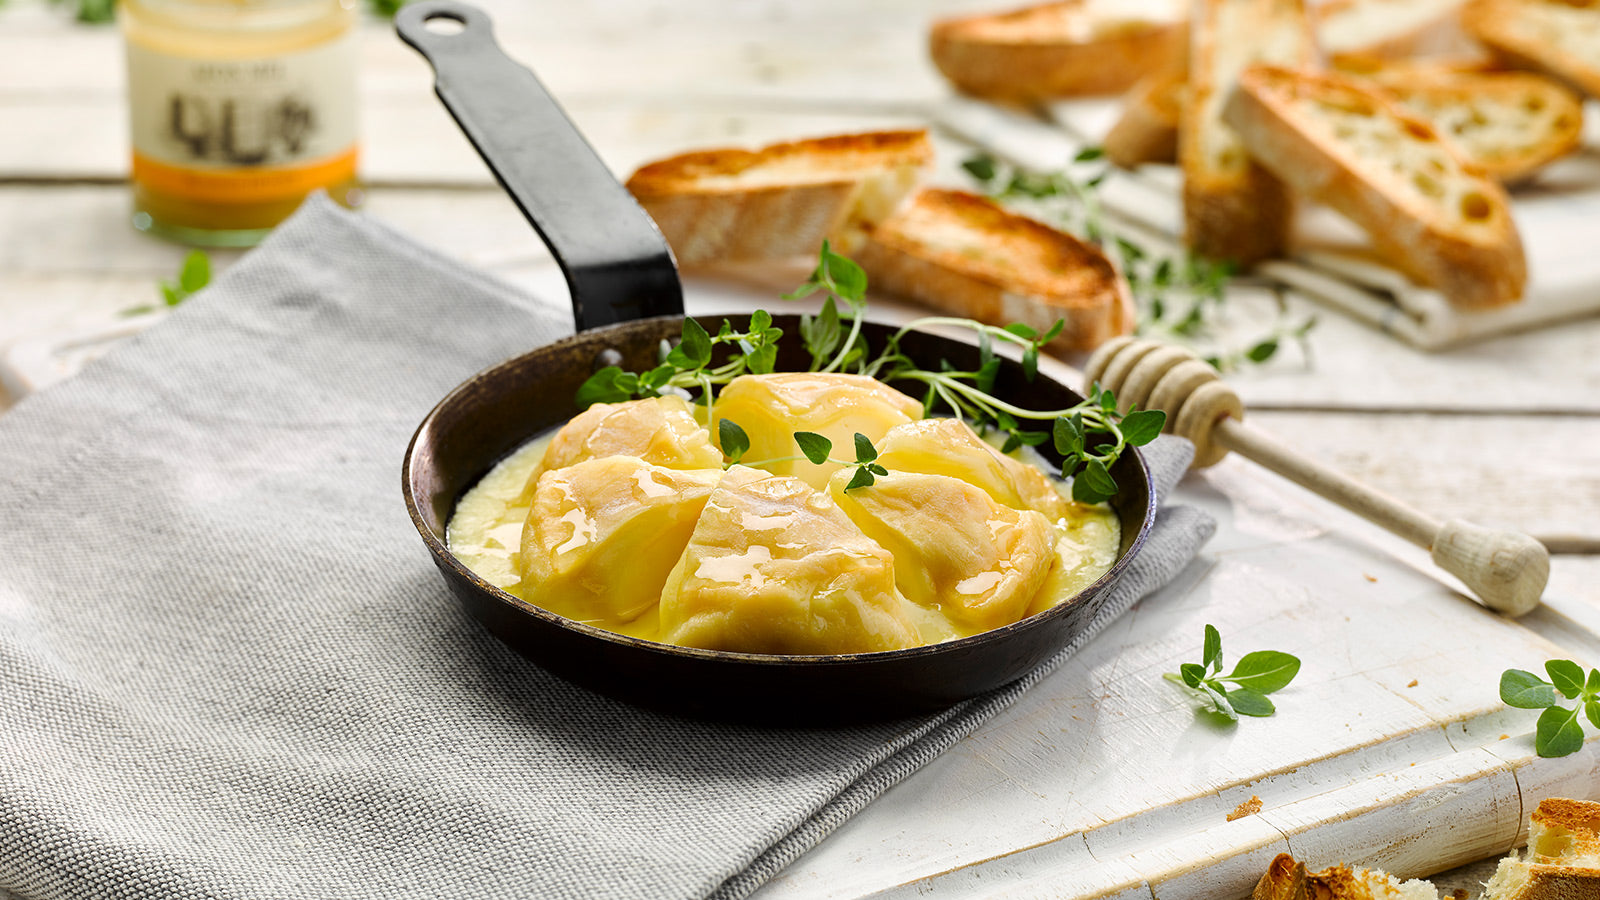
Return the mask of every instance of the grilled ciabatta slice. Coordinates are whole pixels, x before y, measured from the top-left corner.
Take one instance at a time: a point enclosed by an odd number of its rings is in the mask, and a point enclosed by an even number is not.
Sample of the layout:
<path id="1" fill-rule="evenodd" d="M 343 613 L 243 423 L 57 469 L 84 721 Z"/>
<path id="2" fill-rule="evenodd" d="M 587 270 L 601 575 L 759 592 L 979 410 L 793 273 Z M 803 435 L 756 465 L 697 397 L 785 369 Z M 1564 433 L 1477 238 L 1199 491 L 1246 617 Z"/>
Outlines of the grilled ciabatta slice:
<path id="1" fill-rule="evenodd" d="M 1347 76 L 1260 66 L 1244 71 L 1226 107 L 1226 118 L 1253 157 L 1303 195 L 1333 207 L 1367 231 L 1377 249 L 1418 282 L 1436 287 L 1454 304 L 1469 309 L 1514 303 L 1522 294 L 1527 275 L 1521 242 L 1511 217 L 1509 200 L 1501 186 L 1469 164 L 1429 123 L 1409 113 L 1375 87 Z"/>
<path id="2" fill-rule="evenodd" d="M 1316 51 L 1302 0 L 1198 0 L 1190 26 L 1189 91 L 1183 107 L 1178 153 L 1184 179 L 1183 195 L 1185 243 L 1203 256 L 1248 265 L 1280 253 L 1286 244 L 1292 211 L 1290 194 L 1279 179 L 1254 163 L 1231 126 L 1222 120 L 1222 109 L 1243 69 L 1261 62 L 1300 68 L 1314 63 Z"/>
<path id="3" fill-rule="evenodd" d="M 1513 65 L 1547 73 L 1594 97 L 1600 98 L 1600 0 L 1472 0 L 1463 11 L 1463 24 L 1467 32 Z"/>
<path id="4" fill-rule="evenodd" d="M 758 150 L 714 149 L 687 153 L 645 165 L 629 178 L 626 185 L 662 230 L 680 265 L 693 266 L 712 262 L 813 256 L 826 237 L 847 253 L 859 244 L 860 233 L 892 213 L 932 164 L 934 150 L 926 132 L 920 129 L 841 135 L 779 143 Z"/>
<path id="5" fill-rule="evenodd" d="M 916 193 L 900 211 L 876 227 L 856 256 L 873 290 L 894 294 L 949 313 L 999 325 L 1022 322 L 1044 333 L 1059 318 L 1066 323 L 1052 349 L 1084 351 L 1132 330 L 1134 315 L 1127 284 L 1104 254 L 1095 247 L 1033 219 L 1006 210 L 989 199 L 957 190 L 925 189 Z"/>
<path id="6" fill-rule="evenodd" d="M 1294 860 L 1289 854 L 1279 854 L 1269 865 L 1268 869 L 1252 893 L 1251 900 L 1367 900 L 1439 900 L 1438 893 L 1431 883 L 1421 880 L 1402 881 L 1382 871 L 1338 865 L 1315 872 L 1307 872 L 1303 864 Z"/>
<path id="7" fill-rule="evenodd" d="M 1483 900 L 1574 900 L 1580 898 L 1600 897 L 1600 803 L 1548 797 L 1540 803 L 1530 817 L 1530 833 L 1526 854 L 1520 857 L 1515 852 L 1501 861 L 1495 873 L 1486 884 Z"/>
<path id="8" fill-rule="evenodd" d="M 1129 88 L 1139 77 L 1181 55 L 1184 38 L 1177 3 L 1159 4 L 1151 11 L 1149 2 L 1132 11 L 1127 0 L 1060 0 L 1005 12 L 936 20 L 929 33 L 929 50 L 935 66 L 958 88 L 967 94 L 992 99 L 1019 101 L 1118 93 Z"/>
<path id="9" fill-rule="evenodd" d="M 1102 145 L 1108 159 L 1121 168 L 1133 168 L 1144 163 L 1172 163 L 1177 159 L 1178 135 L 1183 99 L 1187 84 L 1187 70 L 1176 66 L 1146 75 L 1124 97 L 1121 114 L 1103 139 Z"/>
<path id="10" fill-rule="evenodd" d="M 1584 113 L 1581 96 L 1548 77 L 1528 72 L 1474 72 L 1415 64 L 1383 67 L 1366 75 L 1413 113 L 1427 120 L 1466 154 L 1468 160 L 1504 184 L 1518 181 L 1579 148 Z"/>

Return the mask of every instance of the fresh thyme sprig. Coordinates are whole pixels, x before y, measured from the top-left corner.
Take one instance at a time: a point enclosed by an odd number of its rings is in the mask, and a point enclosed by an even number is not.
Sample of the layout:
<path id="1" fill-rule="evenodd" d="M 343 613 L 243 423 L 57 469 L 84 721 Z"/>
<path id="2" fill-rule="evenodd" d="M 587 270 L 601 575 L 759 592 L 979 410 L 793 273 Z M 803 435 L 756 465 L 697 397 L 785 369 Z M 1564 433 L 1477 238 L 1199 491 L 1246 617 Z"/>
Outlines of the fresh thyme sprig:
<path id="1" fill-rule="evenodd" d="M 854 434 L 855 460 L 832 459 L 832 440 L 822 435 L 811 432 L 795 432 L 793 438 L 802 451 L 802 455 L 763 460 L 744 464 L 755 466 L 804 458 L 817 465 L 833 464 L 856 467 L 856 472 L 845 488 L 846 491 L 872 485 L 878 476 L 886 476 L 888 472 L 877 460 L 878 454 L 870 439 L 859 432 Z M 743 428 L 725 417 L 718 424 L 719 442 L 729 465 L 741 462 L 750 445 L 748 435 Z"/>
<path id="2" fill-rule="evenodd" d="M 1316 324 L 1315 316 L 1292 322 L 1280 296 L 1277 318 L 1267 333 L 1247 340 L 1238 347 L 1218 347 L 1216 320 L 1222 315 L 1226 286 L 1236 270 L 1230 262 L 1206 260 L 1187 252 L 1177 256 L 1151 252 L 1109 226 L 1098 193 L 1111 168 L 1107 165 L 1085 167 L 1104 158 L 1099 147 L 1082 149 L 1062 171 L 1043 173 L 1006 165 L 987 154 L 977 154 L 961 164 L 989 196 L 1002 202 L 1023 199 L 1041 205 L 1040 212 L 1113 254 L 1139 309 L 1138 333 L 1158 337 L 1195 348 L 1206 362 L 1223 371 L 1270 360 L 1286 342 L 1296 341 L 1310 359 L 1308 335 Z"/>
<path id="3" fill-rule="evenodd" d="M 1214 626 L 1206 624 L 1201 663 L 1182 663 L 1179 673 L 1164 673 L 1164 678 L 1197 694 L 1207 703 L 1209 710 L 1235 722 L 1239 715 L 1265 717 L 1275 714 L 1275 706 L 1266 695 L 1286 687 L 1298 673 L 1301 664 L 1297 656 L 1277 651 L 1254 651 L 1241 657 L 1231 673 L 1222 676 L 1223 658 L 1220 633 Z M 1224 682 L 1234 684 L 1233 688 L 1226 687 Z"/>
<path id="4" fill-rule="evenodd" d="M 1544 667 L 1551 678 L 1548 682 L 1525 670 L 1509 669 L 1502 673 L 1499 690 L 1502 701 L 1515 708 L 1543 709 L 1536 726 L 1535 749 L 1539 757 L 1559 757 L 1577 752 L 1584 745 L 1584 729 L 1579 716 L 1585 716 L 1600 729 L 1600 669 L 1591 669 L 1586 678 L 1582 667 L 1572 660 L 1549 660 Z M 1570 708 L 1561 705 L 1561 697 L 1578 702 Z"/>
<path id="5" fill-rule="evenodd" d="M 826 296 L 819 315 L 801 317 L 800 334 L 814 372 L 852 371 L 887 383 L 921 383 L 925 415 L 943 407 L 980 431 L 995 429 L 1006 434 L 1005 452 L 1050 441 L 1063 458 L 1060 477 L 1072 479 L 1072 498 L 1083 503 L 1104 502 L 1119 489 L 1109 470 L 1127 447 L 1148 444 L 1162 429 L 1166 414 L 1155 410 L 1118 411 L 1113 393 L 1095 386 L 1086 400 L 1066 409 L 1033 410 L 1000 399 L 991 394 L 1002 363 L 995 344 L 1009 344 L 1019 350 L 1025 377 L 1035 378 L 1041 349 L 1061 332 L 1062 321 L 1043 332 L 1022 323 L 998 327 L 956 317 L 927 317 L 911 321 L 888 338 L 881 352 L 873 358 L 862 331 L 867 280 L 859 265 L 822 244 L 818 264 L 806 282 L 785 297 L 800 299 L 822 290 Z M 596 373 L 578 390 L 578 406 L 701 389 L 696 401 L 711 405 L 715 387 L 743 374 L 772 372 L 780 331 L 765 310 L 753 313 L 748 332 L 736 332 L 726 320 L 715 338 L 692 320 L 686 320 L 680 345 L 663 352 L 660 365 L 642 374 L 630 373 L 612 365 Z M 959 370 L 944 360 L 937 371 L 926 369 L 902 351 L 899 343 L 918 328 L 953 325 L 967 328 L 977 334 L 979 363 L 976 369 Z M 859 444 L 856 465 L 858 482 L 883 468 L 862 455 Z M 727 362 L 711 368 L 714 346 L 720 343 L 736 345 Z M 750 445 L 738 435 L 718 433 L 720 438 L 732 437 L 740 453 L 723 452 L 734 460 Z"/>
<path id="6" fill-rule="evenodd" d="M 753 313 L 747 331 L 736 331 L 727 319 L 715 336 L 711 335 L 693 318 L 685 318 L 680 341 L 675 347 L 664 344 L 656 367 L 641 373 L 626 372 L 617 366 L 608 366 L 595 373 L 579 388 L 576 403 L 583 408 L 598 402 L 619 402 L 637 397 L 652 397 L 699 387 L 701 401 L 710 403 L 714 386 L 724 384 L 745 373 L 764 374 L 772 372 L 776 365 L 777 344 L 784 331 L 773 325 L 770 313 L 758 309 Z M 712 359 L 716 345 L 735 345 L 737 349 L 724 364 L 712 368 Z"/>

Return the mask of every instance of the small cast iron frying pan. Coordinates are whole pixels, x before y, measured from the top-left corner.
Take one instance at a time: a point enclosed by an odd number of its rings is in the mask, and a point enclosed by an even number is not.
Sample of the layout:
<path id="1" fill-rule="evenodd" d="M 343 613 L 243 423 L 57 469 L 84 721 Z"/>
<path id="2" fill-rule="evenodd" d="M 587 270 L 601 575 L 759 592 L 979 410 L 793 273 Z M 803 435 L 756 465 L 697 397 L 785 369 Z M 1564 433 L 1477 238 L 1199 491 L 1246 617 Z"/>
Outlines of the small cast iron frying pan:
<path id="1" fill-rule="evenodd" d="M 1112 582 L 1122 574 L 1145 540 L 1156 512 L 1147 468 L 1137 451 L 1124 453 L 1111 471 L 1122 490 L 1112 502 L 1123 532 L 1119 559 L 1108 573 L 1072 600 L 1021 622 L 964 639 L 900 651 L 828 656 L 770 655 L 690 649 L 620 636 L 555 615 L 492 586 L 453 558 L 445 543 L 446 524 L 462 494 L 524 442 L 578 414 L 574 392 L 603 361 L 637 372 L 655 366 L 659 344 L 680 334 L 684 301 L 671 251 L 649 217 L 610 173 L 531 72 L 503 55 L 484 12 L 452 0 L 426 0 L 403 7 L 395 19 L 399 36 L 433 64 L 440 98 L 559 261 L 570 287 L 578 333 L 479 373 L 449 393 L 421 422 L 403 460 L 403 487 L 408 510 L 425 544 L 454 594 L 492 633 L 532 661 L 572 681 L 629 702 L 696 717 L 791 724 L 827 724 L 888 719 L 947 707 L 1017 680 L 1071 642 L 1092 620 Z M 1065 408 L 1080 401 L 1079 394 L 1043 374 L 1030 383 L 1017 363 L 1007 360 L 996 382 L 995 395 L 1038 408 Z M 978 367 L 977 347 L 931 334 L 914 333 L 901 347 L 931 369 L 942 358 L 967 371 Z M 805 369 L 810 359 L 797 342 L 784 341 L 778 369 Z M 869 322 L 863 332 L 876 348 L 892 329 Z M 786 335 L 798 335 L 797 316 L 777 316 Z M 703 322 L 714 333 L 721 320 Z"/>

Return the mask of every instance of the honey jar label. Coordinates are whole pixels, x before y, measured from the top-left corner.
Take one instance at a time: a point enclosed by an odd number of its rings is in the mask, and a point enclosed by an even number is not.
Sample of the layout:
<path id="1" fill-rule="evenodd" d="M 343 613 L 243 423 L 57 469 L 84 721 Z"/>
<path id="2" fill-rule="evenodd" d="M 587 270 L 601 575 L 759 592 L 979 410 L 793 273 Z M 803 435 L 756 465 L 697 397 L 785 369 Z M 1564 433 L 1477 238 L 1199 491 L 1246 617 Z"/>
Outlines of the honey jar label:
<path id="1" fill-rule="evenodd" d="M 130 41 L 127 47 L 134 180 L 161 193 L 216 202 L 260 202 L 296 196 L 355 176 L 357 142 L 354 33 L 298 53 L 258 59 L 181 57 L 155 51 Z"/>

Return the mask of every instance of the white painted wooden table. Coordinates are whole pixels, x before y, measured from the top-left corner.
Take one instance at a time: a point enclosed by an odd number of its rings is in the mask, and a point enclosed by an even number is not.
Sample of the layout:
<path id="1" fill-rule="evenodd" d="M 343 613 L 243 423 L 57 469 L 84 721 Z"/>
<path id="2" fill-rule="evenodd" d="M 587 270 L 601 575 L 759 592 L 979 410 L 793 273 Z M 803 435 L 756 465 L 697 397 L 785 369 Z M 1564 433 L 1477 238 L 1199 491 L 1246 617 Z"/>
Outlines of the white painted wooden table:
<path id="1" fill-rule="evenodd" d="M 1557 557 L 1545 607 L 1515 624 L 1485 613 L 1436 577 L 1420 552 L 1237 459 L 1185 480 L 1178 500 L 1205 506 L 1223 522 L 1218 536 L 1177 582 L 1145 602 L 1009 712 L 875 802 L 762 891 L 763 898 L 1004 895 L 1229 898 L 1256 879 L 1273 853 L 1288 849 L 1317 866 L 1345 860 L 1420 876 L 1499 855 L 1513 845 L 1531 802 L 1551 793 L 1600 797 L 1600 740 L 1562 761 L 1532 756 L 1532 713 L 1503 710 L 1495 696 L 1499 671 L 1560 655 L 1600 664 L 1600 558 Z M 540 74 L 619 176 L 644 160 L 693 147 L 930 122 L 949 95 L 922 50 L 926 23 L 938 13 L 993 3 L 777 1 L 744 4 L 632 1 L 587 5 L 491 3 L 503 44 Z M 1325 311 L 1308 361 L 1288 350 L 1266 365 L 1232 375 L 1257 425 L 1428 512 L 1535 531 L 1600 535 L 1600 317 L 1429 356 Z M 155 281 L 173 275 L 185 251 L 129 228 L 120 42 L 114 28 L 77 25 L 40 0 L 8 0 L 0 19 L 0 346 L 115 322 L 118 311 L 155 300 Z M 430 71 L 383 23 L 370 22 L 363 39 L 363 107 L 369 212 L 426 242 L 564 304 L 564 288 L 547 254 L 432 97 Z M 1306 668 L 1278 698 L 1279 715 L 1222 730 L 1207 725 L 1160 675 L 1197 656 L 1204 623 L 1217 624 L 1232 655 L 1267 647 L 1300 654 Z M 770 303 L 789 272 L 691 279 L 690 308 L 705 311 Z M 1243 334 L 1266 327 L 1272 305 L 1241 289 L 1227 313 Z M 1483 865 L 1456 870 L 1444 883 L 1468 887 Z M 1255 795 L 1262 811 L 1229 821 L 1227 814 Z M 961 147 L 941 136 L 947 173 Z M 1291 294 L 1295 312 L 1315 307 Z M 212 254 L 219 268 L 238 254 Z"/>

